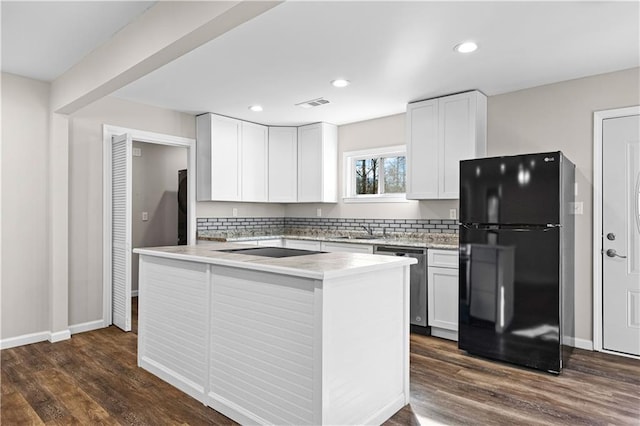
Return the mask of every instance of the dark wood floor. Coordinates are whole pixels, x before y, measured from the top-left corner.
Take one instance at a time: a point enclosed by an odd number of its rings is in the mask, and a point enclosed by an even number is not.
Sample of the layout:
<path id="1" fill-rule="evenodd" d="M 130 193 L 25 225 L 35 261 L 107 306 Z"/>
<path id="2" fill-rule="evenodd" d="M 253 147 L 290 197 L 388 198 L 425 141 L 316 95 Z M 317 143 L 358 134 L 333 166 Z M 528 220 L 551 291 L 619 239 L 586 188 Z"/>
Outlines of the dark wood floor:
<path id="1" fill-rule="evenodd" d="M 640 425 L 640 361 L 576 349 L 568 366 L 559 377 L 480 359 L 458 351 L 455 343 L 436 338 L 413 335 L 411 339 L 411 403 L 388 421 L 389 425 L 460 424 L 486 425 L 497 424 L 565 424 Z M 129 424 L 133 425 L 204 424 L 233 424 L 231 420 L 210 409 L 136 366 L 136 334 L 122 332 L 114 327 L 75 335 L 72 339 L 54 344 L 45 342 L 1 351 L 1 425 L 43 424 Z"/>

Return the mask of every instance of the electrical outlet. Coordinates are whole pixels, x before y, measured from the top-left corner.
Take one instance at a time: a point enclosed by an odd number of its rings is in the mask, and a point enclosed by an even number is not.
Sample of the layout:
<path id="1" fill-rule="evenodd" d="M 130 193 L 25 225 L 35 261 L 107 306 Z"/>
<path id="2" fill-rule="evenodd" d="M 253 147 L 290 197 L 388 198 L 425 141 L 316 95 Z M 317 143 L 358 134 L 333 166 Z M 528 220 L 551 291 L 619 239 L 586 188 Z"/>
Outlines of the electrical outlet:
<path id="1" fill-rule="evenodd" d="M 457 217 L 457 210 L 455 209 L 450 209 L 449 212 L 449 218 L 452 219 L 456 219 Z"/>
<path id="2" fill-rule="evenodd" d="M 144 211 L 146 212 L 142 212 L 142 221 L 147 221 L 149 220 L 148 216 L 148 212 Z"/>
<path id="3" fill-rule="evenodd" d="M 319 217 L 323 216 L 322 215 L 322 210 L 321 208 L 317 208 L 316 212 L 316 216 Z"/>
<path id="4" fill-rule="evenodd" d="M 232 207 L 232 215 L 233 217 L 237 217 L 238 215 L 238 209 L 234 207 L 233 209 Z"/>
<path id="5" fill-rule="evenodd" d="M 141 149 L 142 148 L 133 148 L 132 151 L 134 157 L 140 157 L 142 156 Z"/>

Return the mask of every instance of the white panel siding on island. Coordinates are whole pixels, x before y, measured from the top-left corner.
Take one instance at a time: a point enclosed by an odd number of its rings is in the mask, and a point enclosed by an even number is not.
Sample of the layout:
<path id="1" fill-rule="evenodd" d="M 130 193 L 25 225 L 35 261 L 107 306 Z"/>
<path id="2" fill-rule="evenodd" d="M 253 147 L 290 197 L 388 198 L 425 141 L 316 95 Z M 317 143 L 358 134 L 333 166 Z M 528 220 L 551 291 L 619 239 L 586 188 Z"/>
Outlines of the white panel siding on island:
<path id="1" fill-rule="evenodd" d="M 139 344 L 138 361 L 139 365 L 153 372 L 200 401 L 206 385 L 206 358 L 208 340 L 205 326 L 209 320 L 208 315 L 209 283 L 207 266 L 196 263 L 165 259 L 161 261 L 150 258 L 140 264 L 140 285 L 139 311 Z M 167 380 L 167 376 L 177 378 L 179 385 L 175 381 Z"/>
<path id="2" fill-rule="evenodd" d="M 222 398 L 245 408 L 270 423 L 281 424 L 313 424 L 313 363 L 314 333 L 313 322 L 314 283 L 311 279 L 301 283 L 293 278 L 229 268 L 213 268 L 212 318 L 211 329 L 210 397 L 214 400 Z"/>
<path id="3" fill-rule="evenodd" d="M 351 253 L 327 253 L 276 259 L 221 252 L 216 250 L 247 247 L 239 244 L 220 243 L 203 246 L 144 249 L 135 249 L 140 254 L 139 365 L 225 415 L 243 424 L 380 424 L 409 402 L 409 266 L 412 260 Z"/>

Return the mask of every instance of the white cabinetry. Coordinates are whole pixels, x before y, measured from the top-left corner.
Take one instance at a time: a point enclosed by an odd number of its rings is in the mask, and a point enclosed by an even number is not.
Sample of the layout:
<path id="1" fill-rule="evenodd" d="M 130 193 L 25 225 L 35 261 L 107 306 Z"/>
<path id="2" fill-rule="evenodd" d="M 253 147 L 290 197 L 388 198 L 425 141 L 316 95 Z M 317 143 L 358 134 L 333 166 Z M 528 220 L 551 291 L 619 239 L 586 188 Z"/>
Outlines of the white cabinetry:
<path id="1" fill-rule="evenodd" d="M 360 253 L 373 254 L 373 245 L 353 243 L 333 242 L 322 242 L 321 246 L 321 250 L 325 252 L 341 252 L 356 253 Z"/>
<path id="2" fill-rule="evenodd" d="M 284 239 L 284 247 L 289 248 L 306 250 L 319 251 L 321 250 L 321 241 L 305 240 L 300 240 Z"/>
<path id="3" fill-rule="evenodd" d="M 269 127 L 268 166 L 268 187 L 269 185 L 268 197 L 270 202 L 297 202 L 297 176 L 298 172 L 297 145 L 297 128 L 293 127 Z"/>
<path id="4" fill-rule="evenodd" d="M 267 152 L 268 147 L 267 128 L 268 127 L 214 114 L 204 114 L 196 117 L 197 131 L 197 162 L 196 166 L 197 186 L 197 200 L 202 201 L 246 201 L 267 202 L 268 180 L 267 167 L 268 163 Z"/>
<path id="5" fill-rule="evenodd" d="M 318 123 L 298 128 L 298 202 L 337 202 L 337 126 L 326 123 Z"/>
<path id="6" fill-rule="evenodd" d="M 251 202 L 264 202 L 268 201 L 268 128 L 262 125 L 246 122 L 241 122 L 241 168 L 241 200 Z"/>
<path id="7" fill-rule="evenodd" d="M 459 199 L 459 160 L 482 157 L 486 155 L 486 108 L 487 103 L 486 96 L 477 91 L 463 93 L 409 104 L 407 108 L 406 123 L 407 161 L 407 199 Z"/>
<path id="8" fill-rule="evenodd" d="M 240 201 L 241 197 L 240 179 L 241 131 L 241 121 L 234 119 L 213 114 L 204 114 L 196 117 L 197 133 L 197 156 L 196 160 L 197 192 L 198 201 L 214 200 L 221 201 Z"/>
<path id="9" fill-rule="evenodd" d="M 452 340 L 458 340 L 458 267 L 458 250 L 446 250 L 428 249 L 428 323 L 431 328 L 432 335 Z"/>
<path id="10" fill-rule="evenodd" d="M 271 239 L 248 240 L 246 240 L 236 241 L 240 244 L 245 244 L 261 246 L 274 247 L 283 247 L 283 240 L 280 238 L 275 238 Z"/>

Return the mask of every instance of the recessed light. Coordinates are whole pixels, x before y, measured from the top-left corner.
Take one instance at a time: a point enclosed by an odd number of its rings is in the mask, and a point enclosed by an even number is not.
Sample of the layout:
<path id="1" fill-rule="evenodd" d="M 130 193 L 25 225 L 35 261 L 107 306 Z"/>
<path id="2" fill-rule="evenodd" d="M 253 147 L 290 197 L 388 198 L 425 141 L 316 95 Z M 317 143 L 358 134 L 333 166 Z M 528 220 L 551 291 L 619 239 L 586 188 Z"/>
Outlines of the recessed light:
<path id="1" fill-rule="evenodd" d="M 467 41 L 459 44 L 454 47 L 454 51 L 461 53 L 470 53 L 474 51 L 478 48 L 478 46 L 475 42 L 471 41 Z"/>
<path id="2" fill-rule="evenodd" d="M 253 111 L 254 112 L 259 112 L 263 111 L 263 110 L 262 106 L 258 105 L 251 105 L 253 106 L 249 106 L 249 110 Z"/>
<path id="3" fill-rule="evenodd" d="M 338 79 L 331 81 L 331 83 L 334 87 L 342 88 L 348 86 L 350 83 L 351 82 L 345 79 Z"/>

